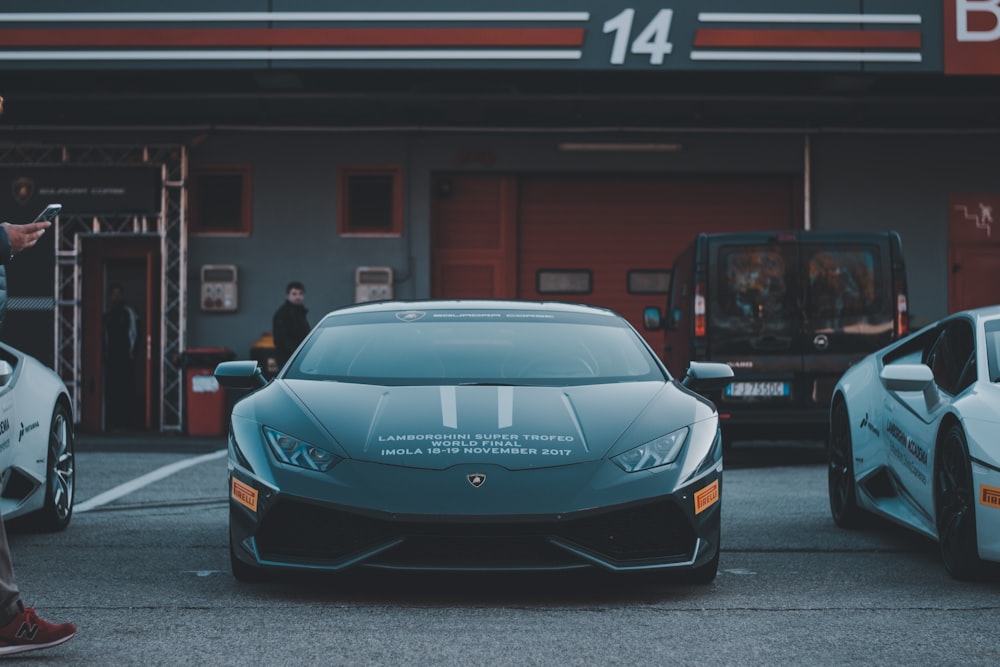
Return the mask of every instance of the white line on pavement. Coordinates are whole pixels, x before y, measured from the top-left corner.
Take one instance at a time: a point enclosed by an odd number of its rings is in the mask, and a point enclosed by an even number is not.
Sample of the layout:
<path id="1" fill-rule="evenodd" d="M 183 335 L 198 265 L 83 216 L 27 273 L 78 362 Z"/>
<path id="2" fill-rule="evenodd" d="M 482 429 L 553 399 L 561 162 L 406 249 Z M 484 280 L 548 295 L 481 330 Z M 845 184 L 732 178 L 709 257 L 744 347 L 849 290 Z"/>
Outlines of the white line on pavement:
<path id="1" fill-rule="evenodd" d="M 204 462 L 221 458 L 227 454 L 227 450 L 223 449 L 212 453 L 186 459 L 167 465 L 113 488 L 74 506 L 74 513 L 86 512 L 106 504 L 182 470 Z"/>

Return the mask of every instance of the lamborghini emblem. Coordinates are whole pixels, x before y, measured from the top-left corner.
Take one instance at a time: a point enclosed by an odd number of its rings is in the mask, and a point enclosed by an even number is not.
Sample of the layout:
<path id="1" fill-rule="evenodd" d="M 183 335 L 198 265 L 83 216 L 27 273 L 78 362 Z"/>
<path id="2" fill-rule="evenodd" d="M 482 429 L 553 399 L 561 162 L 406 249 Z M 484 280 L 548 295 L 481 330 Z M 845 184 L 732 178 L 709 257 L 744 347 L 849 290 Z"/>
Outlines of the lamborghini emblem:
<path id="1" fill-rule="evenodd" d="M 486 475 L 483 473 L 470 473 L 466 476 L 469 482 L 474 488 L 479 488 L 485 483 L 486 479 Z"/>
<path id="2" fill-rule="evenodd" d="M 35 183 L 33 179 L 26 177 L 20 177 L 11 182 L 11 187 L 13 198 L 18 205 L 25 205 L 33 196 L 35 192 Z"/>

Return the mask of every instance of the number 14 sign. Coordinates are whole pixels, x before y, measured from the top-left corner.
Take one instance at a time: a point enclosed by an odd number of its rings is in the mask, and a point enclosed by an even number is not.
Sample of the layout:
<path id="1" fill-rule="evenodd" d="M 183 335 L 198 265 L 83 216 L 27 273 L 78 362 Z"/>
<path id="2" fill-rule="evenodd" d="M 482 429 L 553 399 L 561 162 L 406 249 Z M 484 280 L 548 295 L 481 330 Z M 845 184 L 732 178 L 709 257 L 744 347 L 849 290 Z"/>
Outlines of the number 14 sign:
<path id="1" fill-rule="evenodd" d="M 673 17 L 673 9 L 661 9 L 633 40 L 632 37 L 636 10 L 629 8 L 603 23 L 603 33 L 614 35 L 610 59 L 610 63 L 614 65 L 624 64 L 628 53 L 636 55 L 648 55 L 650 64 L 661 65 L 664 61 L 664 56 L 672 53 L 673 47 L 669 40 L 669 34 Z"/>
<path id="2" fill-rule="evenodd" d="M 735 65 L 742 69 L 844 69 L 856 71 L 860 65 L 863 69 L 901 71 L 940 71 L 942 63 L 925 58 L 924 50 L 941 43 L 940 0 L 912 0 L 898 10 L 880 13 L 857 11 L 863 3 L 830 0 L 809 3 L 809 11 L 703 11 L 704 3 L 695 8 L 692 3 L 677 0 L 674 8 L 641 7 L 640 1 L 604 20 L 598 14 L 593 16 L 607 36 L 599 50 L 607 49 L 599 59 L 611 66 L 638 67 L 667 67 L 671 69 L 726 69 Z M 595 66 L 593 50 L 588 48 L 587 59 Z M 987 3 L 1000 5 L 1000 0 L 980 0 Z M 672 30 L 680 36 L 680 41 L 671 39 Z M 970 3 L 975 0 L 944 0 Z"/>

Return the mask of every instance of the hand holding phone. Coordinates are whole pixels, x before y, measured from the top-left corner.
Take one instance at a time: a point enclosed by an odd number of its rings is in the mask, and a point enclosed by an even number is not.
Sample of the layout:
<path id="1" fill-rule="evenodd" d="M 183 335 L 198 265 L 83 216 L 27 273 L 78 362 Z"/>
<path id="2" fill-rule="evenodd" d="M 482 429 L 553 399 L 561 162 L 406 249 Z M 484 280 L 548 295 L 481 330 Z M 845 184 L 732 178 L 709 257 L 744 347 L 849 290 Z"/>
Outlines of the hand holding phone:
<path id="1" fill-rule="evenodd" d="M 51 203 L 35 218 L 34 222 L 45 221 L 52 222 L 59 213 L 62 207 L 62 205 L 58 203 Z"/>
<path id="2" fill-rule="evenodd" d="M 51 226 L 52 222 L 62 208 L 61 204 L 50 204 L 40 213 L 32 223 L 22 224 L 0 223 L 6 233 L 10 246 L 11 251 L 10 260 L 16 254 L 35 245 L 44 234 L 46 229 Z"/>

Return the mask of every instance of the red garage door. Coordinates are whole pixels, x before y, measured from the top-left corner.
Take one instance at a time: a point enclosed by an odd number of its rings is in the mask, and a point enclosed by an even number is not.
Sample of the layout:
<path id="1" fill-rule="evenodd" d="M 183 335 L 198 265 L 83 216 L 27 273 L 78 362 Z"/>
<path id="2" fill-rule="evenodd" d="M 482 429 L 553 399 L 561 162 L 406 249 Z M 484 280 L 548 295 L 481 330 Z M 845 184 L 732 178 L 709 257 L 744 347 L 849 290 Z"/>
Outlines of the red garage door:
<path id="1" fill-rule="evenodd" d="M 437 191 L 432 212 L 434 259 L 432 294 L 437 297 L 484 297 L 565 300 L 604 306 L 618 311 L 640 329 L 643 306 L 664 304 L 665 294 L 630 293 L 629 274 L 653 276 L 669 270 L 677 253 L 700 232 L 801 228 L 801 183 L 798 177 L 706 176 L 692 177 L 636 175 L 618 175 L 502 176 L 452 175 L 436 178 Z M 573 288 L 585 280 L 589 291 L 555 291 L 565 278 Z M 662 334 L 646 335 L 655 350 L 663 349 Z"/>

